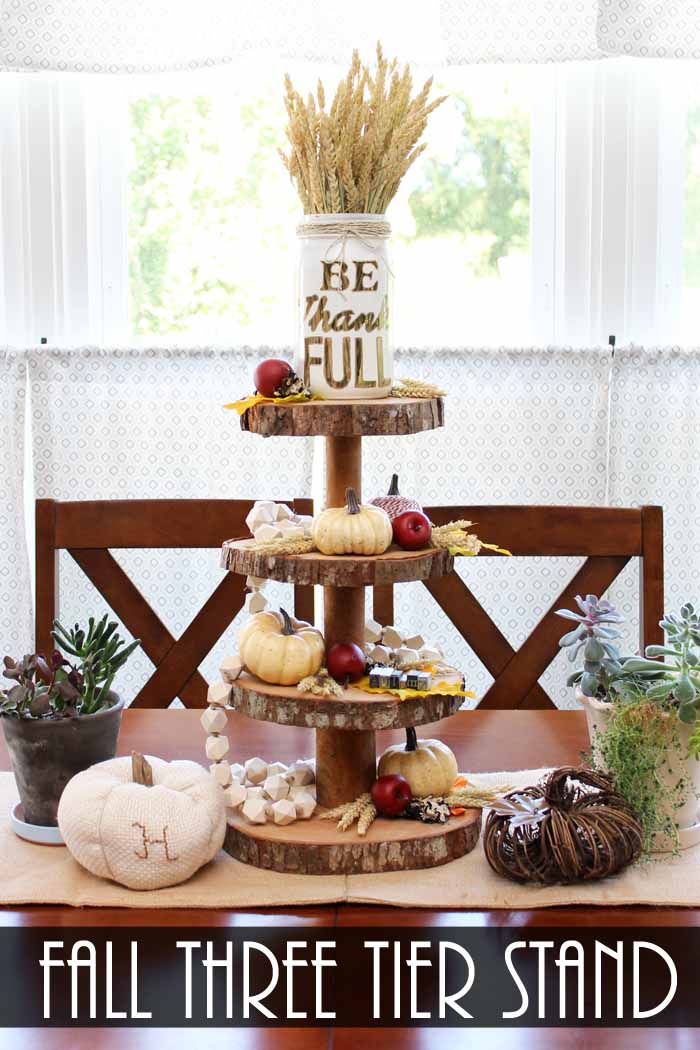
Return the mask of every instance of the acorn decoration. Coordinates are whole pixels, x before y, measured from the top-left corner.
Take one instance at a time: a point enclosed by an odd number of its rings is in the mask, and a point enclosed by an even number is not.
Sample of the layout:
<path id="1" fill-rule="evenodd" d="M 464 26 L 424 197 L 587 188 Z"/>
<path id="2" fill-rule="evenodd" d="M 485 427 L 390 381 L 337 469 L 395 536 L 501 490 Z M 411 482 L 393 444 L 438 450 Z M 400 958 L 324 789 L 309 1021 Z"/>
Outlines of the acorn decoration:
<path id="1" fill-rule="evenodd" d="M 408 510 L 422 510 L 421 505 L 414 499 L 400 495 L 398 485 L 398 475 L 394 473 L 391 479 L 391 483 L 387 495 L 374 498 L 370 500 L 370 504 L 379 507 L 384 510 L 391 520 Z"/>

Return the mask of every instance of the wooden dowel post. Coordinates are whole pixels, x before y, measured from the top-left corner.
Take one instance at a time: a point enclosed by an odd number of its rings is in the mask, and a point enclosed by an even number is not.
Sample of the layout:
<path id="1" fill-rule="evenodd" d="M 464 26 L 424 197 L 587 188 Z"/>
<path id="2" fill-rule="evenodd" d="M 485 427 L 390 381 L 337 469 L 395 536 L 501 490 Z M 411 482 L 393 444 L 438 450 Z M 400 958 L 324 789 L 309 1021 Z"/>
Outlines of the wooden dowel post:
<path id="1" fill-rule="evenodd" d="M 338 507 L 344 505 L 346 488 L 351 487 L 355 490 L 357 497 L 361 500 L 361 437 L 326 437 L 326 507 Z"/>
<path id="2" fill-rule="evenodd" d="M 316 757 L 317 797 L 320 804 L 330 808 L 348 801 L 369 790 L 376 774 L 376 745 L 374 731 L 316 729 Z M 365 611 L 365 587 L 324 587 L 324 634 L 327 648 L 337 641 L 351 641 L 362 645 L 364 633 Z M 361 499 L 361 437 L 326 437 L 326 506 L 340 506 L 344 505 L 346 487 L 352 487 Z"/>
<path id="3" fill-rule="evenodd" d="M 329 808 L 351 801 L 369 790 L 376 776 L 376 751 L 375 732 L 329 729 L 317 729 L 316 734 L 316 759 L 317 799 L 320 805 Z"/>

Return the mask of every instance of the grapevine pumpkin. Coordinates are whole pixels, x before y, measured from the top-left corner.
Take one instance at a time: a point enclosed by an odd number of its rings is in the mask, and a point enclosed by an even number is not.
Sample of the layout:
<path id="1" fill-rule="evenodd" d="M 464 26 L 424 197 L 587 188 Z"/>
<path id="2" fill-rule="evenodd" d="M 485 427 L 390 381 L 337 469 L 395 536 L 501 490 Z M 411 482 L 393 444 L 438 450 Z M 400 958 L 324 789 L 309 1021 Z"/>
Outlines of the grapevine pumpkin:
<path id="1" fill-rule="evenodd" d="M 392 521 L 395 518 L 406 511 L 413 510 L 421 511 L 422 509 L 419 503 L 415 499 L 400 495 L 398 485 L 398 474 L 393 474 L 388 492 L 386 496 L 376 497 L 370 501 L 371 505 L 376 506 L 384 510 Z"/>
<path id="2" fill-rule="evenodd" d="M 378 507 L 360 504 L 353 489 L 348 487 L 346 494 L 346 505 L 339 508 L 328 508 L 315 518 L 312 525 L 312 539 L 318 550 L 327 555 L 351 554 L 372 556 L 384 553 L 392 542 L 392 530 L 391 521 L 385 511 Z"/>
<path id="3" fill-rule="evenodd" d="M 74 776 L 63 791 L 58 808 L 58 823 L 64 842 L 77 862 L 93 874 L 136 890 L 146 890 L 175 885 L 187 879 L 216 855 L 223 843 L 226 827 L 226 818 L 223 792 L 206 769 L 195 762 L 184 760 L 170 762 L 135 754 L 131 757 L 120 757 L 96 764 Z"/>
<path id="4" fill-rule="evenodd" d="M 457 760 L 448 746 L 436 739 L 417 739 L 415 729 L 409 726 L 406 731 L 407 740 L 405 745 L 392 745 L 380 757 L 378 767 L 378 776 L 390 774 L 400 774 L 408 781 L 413 795 L 417 797 L 432 795 L 438 796 L 448 794 L 452 788 L 458 773 Z"/>
<path id="5" fill-rule="evenodd" d="M 308 623 L 291 618 L 283 609 L 278 612 L 262 612 L 250 617 L 239 637 L 239 657 L 250 672 L 262 680 L 271 684 L 296 685 L 304 678 L 317 672 L 321 667 L 325 652 L 324 641 L 321 632 Z"/>

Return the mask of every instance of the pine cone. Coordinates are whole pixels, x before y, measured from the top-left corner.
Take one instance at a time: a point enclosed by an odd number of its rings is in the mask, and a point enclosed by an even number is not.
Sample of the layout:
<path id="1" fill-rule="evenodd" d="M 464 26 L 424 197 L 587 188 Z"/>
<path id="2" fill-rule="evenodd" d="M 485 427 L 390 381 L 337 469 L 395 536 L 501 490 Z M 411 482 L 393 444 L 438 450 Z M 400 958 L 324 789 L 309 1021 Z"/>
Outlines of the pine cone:
<path id="1" fill-rule="evenodd" d="M 292 370 L 280 383 L 274 393 L 274 397 L 286 397 L 298 394 L 306 394 L 310 396 L 310 392 L 304 385 L 300 377 Z"/>

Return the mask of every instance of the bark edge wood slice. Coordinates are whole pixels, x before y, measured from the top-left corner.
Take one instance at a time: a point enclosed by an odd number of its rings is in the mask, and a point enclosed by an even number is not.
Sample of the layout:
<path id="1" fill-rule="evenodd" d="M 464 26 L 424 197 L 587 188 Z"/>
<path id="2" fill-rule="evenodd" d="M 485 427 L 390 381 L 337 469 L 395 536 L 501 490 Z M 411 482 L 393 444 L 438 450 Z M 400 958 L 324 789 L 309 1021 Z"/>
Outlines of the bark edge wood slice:
<path id="1" fill-rule="evenodd" d="M 346 689 L 344 698 L 326 698 L 300 693 L 292 686 L 270 685 L 245 674 L 232 684 L 231 704 L 236 710 L 255 720 L 290 726 L 351 731 L 397 729 L 436 722 L 455 713 L 464 701 L 464 697 L 445 694 L 435 694 L 402 700 L 389 694 L 365 693 L 351 686 Z"/>
<path id="2" fill-rule="evenodd" d="M 469 809 L 462 816 L 452 817 L 445 825 L 427 824 L 406 820 L 376 820 L 365 837 L 361 837 L 353 830 L 341 833 L 332 822 L 313 818 L 282 827 L 269 824 L 250 826 L 239 813 L 230 813 L 224 848 L 234 858 L 247 864 L 272 871 L 313 875 L 338 875 L 369 874 L 437 867 L 460 858 L 473 850 L 479 839 L 482 815 L 479 809 Z"/>
<path id="3" fill-rule="evenodd" d="M 454 567 L 454 557 L 445 549 L 431 548 L 419 551 L 404 551 L 394 547 L 382 555 L 371 557 L 348 555 L 324 555 L 319 552 L 297 555 L 270 554 L 252 549 L 253 540 L 233 539 L 222 544 L 221 567 L 238 574 L 254 576 L 302 585 L 320 585 L 336 587 L 356 587 L 420 581 L 448 575 Z"/>
<path id="4" fill-rule="evenodd" d="M 346 436 L 400 435 L 413 434 L 438 428 L 444 426 L 444 401 L 442 397 L 426 398 L 388 398 L 383 399 L 348 401 L 339 400 L 280 403 L 260 403 L 248 409 L 241 417 L 241 429 L 264 436 Z"/>

